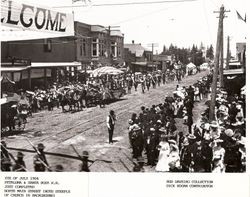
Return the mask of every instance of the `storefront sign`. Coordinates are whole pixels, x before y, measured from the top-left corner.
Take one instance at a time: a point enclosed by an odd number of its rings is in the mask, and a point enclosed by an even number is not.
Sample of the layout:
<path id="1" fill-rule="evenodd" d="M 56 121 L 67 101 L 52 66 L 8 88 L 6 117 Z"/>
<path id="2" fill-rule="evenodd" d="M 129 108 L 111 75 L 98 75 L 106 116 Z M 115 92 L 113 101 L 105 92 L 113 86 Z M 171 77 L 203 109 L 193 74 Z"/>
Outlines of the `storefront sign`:
<path id="1" fill-rule="evenodd" d="M 1 1 L 1 24 L 4 25 L 24 29 L 28 29 L 37 31 L 52 32 L 70 36 L 70 35 L 74 35 L 74 27 L 73 14 L 57 12 L 43 6 L 38 6 L 30 5 L 9 0 Z"/>
<path id="2" fill-rule="evenodd" d="M 45 77 L 45 74 L 44 69 L 32 69 L 31 72 L 31 78 L 41 78 Z"/>

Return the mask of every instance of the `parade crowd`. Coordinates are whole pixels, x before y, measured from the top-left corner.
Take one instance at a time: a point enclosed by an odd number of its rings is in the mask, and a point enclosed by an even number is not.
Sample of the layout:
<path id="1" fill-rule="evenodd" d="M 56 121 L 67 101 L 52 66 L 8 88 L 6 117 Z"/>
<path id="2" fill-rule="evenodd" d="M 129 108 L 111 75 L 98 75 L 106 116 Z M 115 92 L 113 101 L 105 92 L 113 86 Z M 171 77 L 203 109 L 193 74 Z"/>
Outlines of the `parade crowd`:
<path id="1" fill-rule="evenodd" d="M 67 94 L 67 92 L 72 92 L 72 94 L 83 90 L 90 89 L 97 86 L 103 86 L 103 83 L 97 80 L 91 79 L 87 81 L 87 85 L 83 85 L 80 83 L 75 84 L 71 83 L 61 84 L 60 85 L 54 84 L 51 88 L 46 91 L 40 89 L 36 89 L 34 93 L 26 92 L 31 95 L 31 105 L 34 105 L 34 101 L 36 104 L 32 112 L 36 112 L 42 109 L 41 103 L 42 99 L 46 99 L 48 103 L 48 110 L 53 110 L 53 104 L 50 103 L 54 100 L 52 99 L 57 99 L 59 94 Z M 122 80 L 113 81 L 116 85 L 116 89 L 118 84 L 124 87 L 124 82 L 128 89 L 128 94 L 132 93 L 131 92 L 132 86 L 134 86 L 136 92 L 139 84 L 141 84 L 142 92 L 143 94 L 145 91 L 145 86 L 149 92 L 150 87 L 155 88 L 161 84 L 165 84 L 169 81 L 175 80 L 181 81 L 182 76 L 177 72 L 171 74 L 167 71 L 166 73 L 162 73 L 162 75 L 153 73 L 141 74 L 139 76 L 135 76 L 135 74 L 126 74 L 126 80 Z M 18 151 L 16 157 L 9 151 L 5 141 L 1 141 L 1 171 L 28 171 L 25 164 L 24 157 L 25 156 L 22 152 Z M 35 154 L 33 162 L 34 166 L 34 171 L 64 171 L 63 165 L 57 165 L 51 168 L 44 152 L 45 147 L 41 142 L 36 146 L 29 141 L 30 145 L 34 148 Z M 78 156 L 81 163 L 79 171 L 89 172 L 89 162 L 94 164 L 95 160 L 89 160 L 89 154 L 87 151 L 83 151 L 81 155 L 74 149 Z M 107 122 L 109 133 L 109 143 L 113 144 L 112 139 L 114 126 L 112 113 L 107 117 Z M 109 88 L 114 88 L 114 83 L 104 83 Z M 21 92 L 21 98 L 25 98 L 26 96 L 24 92 Z M 58 107 L 63 100 L 62 98 L 59 98 Z M 63 112 L 65 110 L 63 104 L 61 104 Z M 21 102 L 24 106 L 27 103 L 23 101 Z M 109 163 L 110 161 L 103 160 L 101 161 Z M 77 107 L 86 107 L 80 105 Z"/>
<path id="2" fill-rule="evenodd" d="M 245 172 L 246 163 L 245 140 L 245 99 L 238 96 L 239 95 L 228 96 L 226 90 L 218 89 L 216 97 L 215 120 L 209 122 L 209 109 L 210 101 L 205 102 L 207 109 L 201 113 L 201 118 L 197 123 L 193 124 L 193 109 L 195 102 L 202 102 L 206 100 L 210 97 L 211 89 L 212 75 L 204 77 L 192 86 L 186 87 L 181 87 L 177 86 L 172 96 L 167 96 L 164 102 L 150 107 L 142 106 L 139 114 L 133 113 L 129 120 L 128 135 L 132 151 L 134 166 L 133 171 L 141 172 L 145 171 L 144 165 L 152 167 L 158 172 L 211 172 L 215 173 L 232 172 Z M 176 119 L 182 119 L 184 126 L 178 130 L 176 126 Z"/>
<path id="3" fill-rule="evenodd" d="M 206 76 L 201 78 L 195 84 L 188 86 L 177 85 L 173 95 L 167 95 L 162 103 L 153 105 L 149 107 L 145 106 L 141 106 L 140 114 L 133 113 L 129 120 L 128 133 L 128 137 L 132 151 L 132 161 L 134 165 L 133 172 L 145 172 L 145 165 L 149 166 L 157 172 L 211 172 L 215 173 L 232 172 L 245 172 L 246 164 L 245 138 L 246 136 L 245 118 L 246 110 L 244 97 L 238 95 L 228 96 L 227 92 L 223 89 L 218 88 L 216 94 L 216 98 L 215 117 L 213 121 L 209 121 L 209 107 L 211 103 L 209 100 L 211 92 L 212 72 Z M 16 158 L 10 153 L 5 142 L 1 141 L 1 171 L 27 171 L 24 159 L 24 154 L 21 152 L 17 152 Z M 53 168 L 50 167 L 44 152 L 45 147 L 41 142 L 36 146 L 31 144 L 35 152 L 33 163 L 34 165 L 34 171 L 64 171 L 63 165 L 57 165 Z M 151 81 L 148 90 L 152 87 L 166 83 L 161 76 L 156 80 L 148 74 L 139 76 L 141 85 L 147 87 L 147 80 Z M 77 153 L 81 162 L 79 171 L 89 172 L 89 162 L 94 163 L 95 161 L 89 159 L 89 152 L 83 151 L 81 155 Z M 207 107 L 202 113 L 198 121 L 194 124 L 193 117 L 193 109 L 196 102 L 204 102 Z M 115 119 L 112 115 L 113 110 L 107 118 L 107 122 L 109 133 L 109 144 L 113 143 L 112 139 Z M 135 82 L 132 75 L 127 75 L 127 82 L 128 94 Z M 177 119 L 183 121 L 183 126 L 178 129 L 176 123 Z M 179 81 L 182 78 L 178 79 L 176 74 L 175 79 Z M 144 92 L 142 87 L 142 94 Z"/>

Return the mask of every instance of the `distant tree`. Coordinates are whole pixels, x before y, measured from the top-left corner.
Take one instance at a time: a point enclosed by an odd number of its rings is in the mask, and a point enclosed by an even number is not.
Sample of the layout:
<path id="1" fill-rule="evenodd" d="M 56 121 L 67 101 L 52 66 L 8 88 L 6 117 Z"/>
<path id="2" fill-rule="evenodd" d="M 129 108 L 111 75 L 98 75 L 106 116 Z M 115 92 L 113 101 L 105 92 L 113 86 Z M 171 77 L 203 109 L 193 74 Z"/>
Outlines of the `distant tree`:
<path id="1" fill-rule="evenodd" d="M 212 60 L 214 59 L 214 50 L 212 45 L 209 45 L 211 46 L 207 48 L 206 53 L 206 58 L 208 58 Z"/>
<path id="2" fill-rule="evenodd" d="M 163 49 L 163 50 L 162 54 L 166 54 L 167 50 L 166 46 L 164 44 Z"/>
<path id="3" fill-rule="evenodd" d="M 200 44 L 199 50 L 202 51 L 205 49 L 205 48 L 202 42 Z"/>

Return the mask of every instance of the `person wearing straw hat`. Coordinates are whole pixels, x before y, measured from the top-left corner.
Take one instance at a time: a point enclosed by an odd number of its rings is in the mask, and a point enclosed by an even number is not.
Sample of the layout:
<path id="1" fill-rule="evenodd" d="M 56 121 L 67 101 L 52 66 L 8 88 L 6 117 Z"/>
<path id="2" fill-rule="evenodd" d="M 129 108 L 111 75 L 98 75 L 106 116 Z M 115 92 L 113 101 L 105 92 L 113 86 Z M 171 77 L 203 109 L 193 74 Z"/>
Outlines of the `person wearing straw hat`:
<path id="1" fill-rule="evenodd" d="M 219 137 L 220 137 L 220 130 L 218 129 L 219 125 L 218 125 L 217 121 L 212 121 L 210 124 L 210 132 L 213 139 L 215 139 Z"/>
<path id="2" fill-rule="evenodd" d="M 142 155 L 143 148 L 144 144 L 144 141 L 141 127 L 140 127 L 136 124 L 134 124 L 134 126 L 131 132 L 131 141 L 133 158 L 137 158 Z"/>
<path id="3" fill-rule="evenodd" d="M 214 140 L 215 144 L 215 146 L 213 148 L 213 163 L 212 172 L 215 173 L 223 173 L 225 170 L 224 162 L 225 150 L 221 145 L 222 145 L 223 140 L 218 138 L 219 139 Z"/>
<path id="4" fill-rule="evenodd" d="M 22 171 L 22 172 L 27 170 L 25 169 L 26 167 L 25 163 L 23 159 L 24 155 L 22 152 L 18 152 L 17 155 L 17 159 L 13 167 L 13 171 L 20 171 L 18 172 Z"/>
<path id="5" fill-rule="evenodd" d="M 111 109 L 108 116 L 107 117 L 107 121 L 106 119 L 108 131 L 109 137 L 109 144 L 113 144 L 113 135 L 114 129 L 116 118 L 115 112 L 112 110 Z"/>

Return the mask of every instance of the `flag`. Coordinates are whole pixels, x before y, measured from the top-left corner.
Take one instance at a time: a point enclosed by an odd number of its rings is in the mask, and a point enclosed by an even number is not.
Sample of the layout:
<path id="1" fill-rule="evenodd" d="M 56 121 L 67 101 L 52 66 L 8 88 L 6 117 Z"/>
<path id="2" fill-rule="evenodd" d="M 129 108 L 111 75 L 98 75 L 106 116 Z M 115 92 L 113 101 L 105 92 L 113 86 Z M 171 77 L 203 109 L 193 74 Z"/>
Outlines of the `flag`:
<path id="1" fill-rule="evenodd" d="M 245 14 L 245 19 L 243 19 L 243 17 L 238 13 L 240 12 L 236 11 L 238 19 L 244 21 L 246 24 L 246 16 Z"/>

